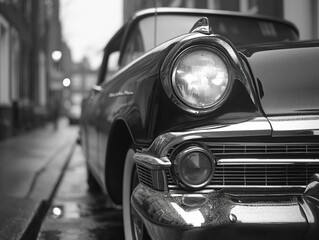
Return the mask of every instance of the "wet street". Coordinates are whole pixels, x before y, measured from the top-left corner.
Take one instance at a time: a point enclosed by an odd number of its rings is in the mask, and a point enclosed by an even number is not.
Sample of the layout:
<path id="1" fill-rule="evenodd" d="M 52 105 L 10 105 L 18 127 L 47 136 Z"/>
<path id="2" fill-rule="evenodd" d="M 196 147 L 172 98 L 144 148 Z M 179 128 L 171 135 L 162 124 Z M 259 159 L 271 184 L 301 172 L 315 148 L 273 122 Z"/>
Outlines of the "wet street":
<path id="1" fill-rule="evenodd" d="M 106 239 L 113 240 L 120 240 L 124 239 L 122 215 L 121 211 L 110 208 L 105 196 L 98 193 L 89 193 L 86 181 L 86 173 L 85 162 L 81 148 L 77 146 L 69 164 L 68 168 L 64 176 L 55 196 L 50 209 L 42 225 L 38 236 L 38 240 L 75 240 L 79 239 L 90 240 Z"/>

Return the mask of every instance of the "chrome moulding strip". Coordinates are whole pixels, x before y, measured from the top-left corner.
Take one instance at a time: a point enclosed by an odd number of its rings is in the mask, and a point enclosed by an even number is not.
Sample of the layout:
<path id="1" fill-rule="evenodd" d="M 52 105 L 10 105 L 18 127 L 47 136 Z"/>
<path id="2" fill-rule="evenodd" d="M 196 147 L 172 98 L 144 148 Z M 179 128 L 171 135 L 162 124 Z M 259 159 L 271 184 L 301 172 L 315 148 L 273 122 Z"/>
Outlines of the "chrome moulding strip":
<path id="1" fill-rule="evenodd" d="M 152 170 L 161 170 L 169 168 L 171 165 L 171 164 L 170 160 L 166 157 L 158 158 L 149 154 L 137 152 L 137 153 L 134 154 L 134 159 L 137 164 L 140 164 Z"/>
<path id="2" fill-rule="evenodd" d="M 194 140 L 198 140 L 208 138 L 212 139 L 216 138 L 227 137 L 242 137 L 265 136 L 270 136 L 272 130 L 270 125 L 268 121 L 265 117 L 258 117 L 241 123 L 225 125 L 221 125 L 207 126 L 201 128 L 197 128 L 190 131 L 180 132 L 171 132 L 158 136 L 154 141 L 148 150 L 148 152 L 152 152 L 161 157 L 165 157 L 170 149 L 174 146 L 185 141 Z"/>
<path id="3" fill-rule="evenodd" d="M 291 188 L 306 188 L 306 185 L 288 185 L 290 186 L 282 185 L 278 185 L 280 186 L 274 185 L 268 185 L 264 186 L 258 185 L 246 185 L 242 186 L 236 185 L 208 185 L 207 188 L 241 188 L 252 189 L 257 188 L 255 189 L 261 188 L 259 189 L 265 188 L 274 189 Z"/>
<path id="4" fill-rule="evenodd" d="M 213 190 L 224 189 L 243 189 L 241 188 L 250 189 L 285 189 L 289 188 L 294 189 L 301 189 L 299 188 L 305 189 L 307 185 L 291 185 L 287 186 L 283 185 L 270 185 L 266 186 L 262 185 L 208 185 L 202 190 L 198 192 L 204 192 L 208 191 L 209 192 Z M 168 188 L 171 190 L 179 190 L 182 188 L 177 185 L 173 184 L 170 185 L 169 183 Z"/>
<path id="5" fill-rule="evenodd" d="M 288 136 L 319 136 L 319 115 L 302 115 L 300 116 L 296 116 L 274 117 L 270 117 L 268 118 L 271 125 L 273 129 L 273 134 L 271 134 L 275 137 Z"/>
<path id="6" fill-rule="evenodd" d="M 239 158 L 237 159 L 233 158 L 231 159 L 219 159 L 217 163 L 217 165 L 263 165 L 267 164 L 272 165 L 278 165 L 276 164 L 285 165 L 301 164 L 314 163 L 318 163 L 319 165 L 319 159 L 257 159 L 243 158 Z"/>

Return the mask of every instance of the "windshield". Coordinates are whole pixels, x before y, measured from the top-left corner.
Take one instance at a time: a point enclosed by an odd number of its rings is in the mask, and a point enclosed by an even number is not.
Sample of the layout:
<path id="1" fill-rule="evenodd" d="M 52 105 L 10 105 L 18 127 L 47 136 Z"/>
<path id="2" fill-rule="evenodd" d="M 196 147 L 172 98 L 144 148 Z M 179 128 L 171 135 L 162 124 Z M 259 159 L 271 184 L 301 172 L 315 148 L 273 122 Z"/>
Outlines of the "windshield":
<path id="1" fill-rule="evenodd" d="M 215 15 L 211 16 L 207 16 L 209 20 L 212 29 L 214 33 L 227 37 L 236 46 L 250 44 L 270 42 L 285 41 L 297 40 L 298 36 L 295 30 L 288 25 L 279 22 L 255 18 L 224 15 Z M 140 21 L 139 28 L 140 33 L 143 40 L 144 50 L 147 51 L 154 47 L 154 44 L 158 45 L 166 41 L 175 37 L 189 32 L 190 30 L 199 18 L 203 17 L 203 15 L 198 15 L 194 16 L 188 15 L 159 15 L 157 17 L 156 24 L 154 16 L 148 17 Z M 156 42 L 154 39 L 155 36 L 154 29 L 155 24 L 157 29 L 156 38 Z"/>

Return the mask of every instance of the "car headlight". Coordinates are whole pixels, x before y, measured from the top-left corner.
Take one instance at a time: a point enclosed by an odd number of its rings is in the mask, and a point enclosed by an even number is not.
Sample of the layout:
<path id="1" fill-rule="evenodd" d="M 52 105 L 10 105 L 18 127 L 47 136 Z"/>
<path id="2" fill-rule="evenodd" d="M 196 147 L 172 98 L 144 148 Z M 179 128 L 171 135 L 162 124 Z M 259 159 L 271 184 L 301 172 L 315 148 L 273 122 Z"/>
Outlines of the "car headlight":
<path id="1" fill-rule="evenodd" d="M 177 182 L 183 187 L 193 189 L 199 189 L 203 187 L 208 184 L 211 180 L 214 174 L 215 168 L 215 161 L 213 157 L 209 152 L 203 148 L 198 146 L 189 146 L 181 151 L 177 154 L 174 160 L 173 169 L 173 173 Z"/>
<path id="2" fill-rule="evenodd" d="M 213 110 L 221 104 L 226 97 L 231 84 L 230 85 L 231 74 L 229 70 L 229 65 L 226 59 L 220 51 L 205 47 L 193 47 L 182 52 L 175 62 L 173 67 L 172 78 L 172 85 L 175 93 L 180 102 L 190 109 L 201 111 L 202 110 Z"/>

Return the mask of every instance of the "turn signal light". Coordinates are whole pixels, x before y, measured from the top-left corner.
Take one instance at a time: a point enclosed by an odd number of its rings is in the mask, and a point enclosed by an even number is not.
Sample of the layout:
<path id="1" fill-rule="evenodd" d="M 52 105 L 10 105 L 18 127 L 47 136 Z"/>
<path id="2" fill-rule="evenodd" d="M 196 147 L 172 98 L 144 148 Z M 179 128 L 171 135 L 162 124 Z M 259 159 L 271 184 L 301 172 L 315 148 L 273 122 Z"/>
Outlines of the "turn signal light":
<path id="1" fill-rule="evenodd" d="M 173 169 L 175 180 L 178 184 L 185 188 L 192 189 L 199 189 L 203 187 L 208 184 L 211 180 L 214 174 L 215 168 L 215 161 L 212 155 L 209 150 L 207 150 L 202 147 L 193 145 L 186 148 L 179 152 L 176 156 L 174 160 Z"/>

